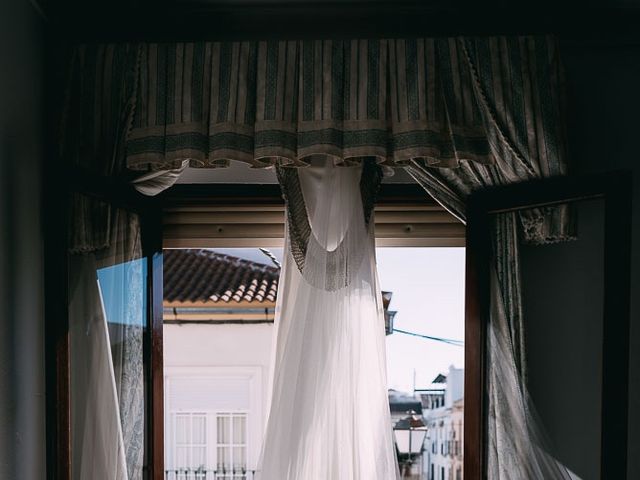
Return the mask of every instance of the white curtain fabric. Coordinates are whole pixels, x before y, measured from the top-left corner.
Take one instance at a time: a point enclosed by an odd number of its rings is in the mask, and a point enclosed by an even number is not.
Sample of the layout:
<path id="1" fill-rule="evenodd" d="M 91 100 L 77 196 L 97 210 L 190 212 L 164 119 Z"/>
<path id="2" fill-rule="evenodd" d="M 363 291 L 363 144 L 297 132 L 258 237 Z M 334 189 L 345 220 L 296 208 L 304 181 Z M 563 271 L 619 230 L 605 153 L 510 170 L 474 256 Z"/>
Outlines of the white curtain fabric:
<path id="1" fill-rule="evenodd" d="M 69 315 L 69 324 L 71 400 L 72 480 L 128 480 L 126 457 L 114 368 L 111 358 L 111 348 L 106 317 L 98 286 L 95 255 L 74 256 L 70 266 L 74 281 L 70 292 Z"/>
<path id="2" fill-rule="evenodd" d="M 386 385 L 385 337 L 382 302 L 376 273 L 373 222 L 362 194 L 366 189 L 361 179 L 362 167 L 337 167 L 329 160 L 305 169 L 290 170 L 281 180 L 288 211 L 285 255 L 276 311 L 276 342 L 272 381 L 273 392 L 265 440 L 256 480 L 389 480 L 399 478 Z M 291 211 L 302 204 L 304 219 Z M 290 204 L 297 192 L 303 196 L 294 205 Z"/>

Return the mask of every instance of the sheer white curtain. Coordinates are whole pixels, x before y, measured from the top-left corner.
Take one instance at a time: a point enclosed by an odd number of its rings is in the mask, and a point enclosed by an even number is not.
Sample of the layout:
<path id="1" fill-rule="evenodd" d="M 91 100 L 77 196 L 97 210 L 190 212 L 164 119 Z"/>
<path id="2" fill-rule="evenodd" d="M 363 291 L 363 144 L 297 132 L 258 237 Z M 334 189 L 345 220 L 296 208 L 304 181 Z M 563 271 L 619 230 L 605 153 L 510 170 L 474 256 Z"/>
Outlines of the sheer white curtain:
<path id="1" fill-rule="evenodd" d="M 69 309 L 69 329 L 71 380 L 72 479 L 77 480 L 128 480 L 126 456 L 114 367 L 111 357 L 111 344 L 106 317 L 98 286 L 96 261 L 93 254 L 72 257 L 70 269 L 74 278 L 71 290 Z"/>
<path id="2" fill-rule="evenodd" d="M 279 177 L 287 203 L 287 227 L 285 255 L 276 312 L 277 335 L 272 383 L 273 393 L 258 480 L 387 480 L 399 478 L 389 410 L 386 381 L 385 338 L 382 303 L 377 279 L 373 230 L 372 200 L 379 181 L 378 167 L 336 167 L 329 160 L 316 162 L 306 169 L 279 169 Z"/>

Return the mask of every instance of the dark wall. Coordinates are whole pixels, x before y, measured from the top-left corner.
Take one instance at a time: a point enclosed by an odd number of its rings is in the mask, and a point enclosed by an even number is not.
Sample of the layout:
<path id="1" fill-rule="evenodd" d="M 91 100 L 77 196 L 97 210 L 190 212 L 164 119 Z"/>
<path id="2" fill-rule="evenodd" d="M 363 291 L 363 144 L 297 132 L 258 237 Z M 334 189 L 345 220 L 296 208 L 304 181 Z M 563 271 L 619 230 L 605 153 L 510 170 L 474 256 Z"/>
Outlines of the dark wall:
<path id="1" fill-rule="evenodd" d="M 600 442 L 602 322 L 603 306 L 604 202 L 600 200 L 575 202 L 578 224 L 578 241 L 540 246 L 525 246 L 521 248 L 524 315 L 529 368 L 528 386 L 534 403 L 550 442 L 550 452 L 583 480 L 598 480 L 600 473 Z"/>
<path id="2" fill-rule="evenodd" d="M 599 172 L 607 170 L 628 169 L 633 178 L 632 252 L 631 267 L 631 331 L 630 390 L 629 479 L 640 479 L 640 152 L 638 146 L 640 133 L 640 45 L 626 47 L 588 47 L 568 46 L 564 47 L 564 60 L 567 77 L 569 138 L 574 171 L 583 172 Z"/>
<path id="3" fill-rule="evenodd" d="M 525 306 L 531 331 L 527 342 L 532 393 L 559 458 L 585 478 L 592 478 L 599 462 L 594 456 L 598 448 L 594 441 L 598 426 L 593 417 L 599 407 L 593 393 L 599 386 L 597 367 L 601 337 L 601 310 L 592 304 L 600 280 L 596 275 L 602 272 L 599 259 L 591 260 L 588 251 L 597 251 L 601 238 L 592 237 L 589 241 L 584 237 L 575 245 L 530 248 L 523 251 L 523 267 L 525 271 Z M 640 479 L 640 152 L 637 146 L 640 132 L 640 46 L 605 46 L 581 45 L 575 42 L 563 45 L 563 58 L 566 72 L 568 103 L 568 128 L 571 168 L 574 173 L 593 173 L 623 169 L 628 170 L 633 179 L 631 306 L 630 417 L 628 479 Z M 598 220 L 596 210 L 585 206 L 580 211 L 582 232 L 595 231 Z M 535 300 L 545 294 L 550 303 L 545 304 Z M 544 272 L 551 270 L 555 273 L 543 282 Z M 577 263 L 583 257 L 583 266 Z"/>
<path id="4" fill-rule="evenodd" d="M 1 0 L 0 5 L 0 479 L 42 479 L 45 475 L 44 447 L 45 443 L 43 310 L 42 247 L 42 234 L 40 222 L 40 176 L 43 136 L 43 50 L 42 33 L 44 21 L 27 0 Z"/>

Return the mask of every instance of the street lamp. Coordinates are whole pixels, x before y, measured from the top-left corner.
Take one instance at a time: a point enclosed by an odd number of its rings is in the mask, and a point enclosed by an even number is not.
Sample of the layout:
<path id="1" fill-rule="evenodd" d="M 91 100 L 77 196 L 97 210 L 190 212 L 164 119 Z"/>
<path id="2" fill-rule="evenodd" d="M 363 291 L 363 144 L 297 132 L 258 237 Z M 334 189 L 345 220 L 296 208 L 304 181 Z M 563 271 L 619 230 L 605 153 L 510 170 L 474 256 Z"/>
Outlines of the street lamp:
<path id="1" fill-rule="evenodd" d="M 406 470 L 410 470 L 415 458 L 422 453 L 423 446 L 427 431 L 427 428 L 421 416 L 412 410 L 407 412 L 408 416 L 399 420 L 394 427 L 394 433 L 396 446 L 400 460 L 404 460 L 406 466 Z"/>

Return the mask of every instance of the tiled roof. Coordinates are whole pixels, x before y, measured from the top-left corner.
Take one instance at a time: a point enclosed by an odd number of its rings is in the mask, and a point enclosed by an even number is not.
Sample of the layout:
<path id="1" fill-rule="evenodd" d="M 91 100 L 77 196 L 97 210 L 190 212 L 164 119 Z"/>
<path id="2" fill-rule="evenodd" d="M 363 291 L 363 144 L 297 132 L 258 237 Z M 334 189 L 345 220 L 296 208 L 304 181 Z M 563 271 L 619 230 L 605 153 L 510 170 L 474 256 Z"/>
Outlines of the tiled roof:
<path id="1" fill-rule="evenodd" d="M 199 302 L 211 300 L 215 302 L 274 302 L 276 298 L 279 270 L 275 267 L 203 249 L 169 249 L 164 251 L 164 300 L 171 302 Z"/>

